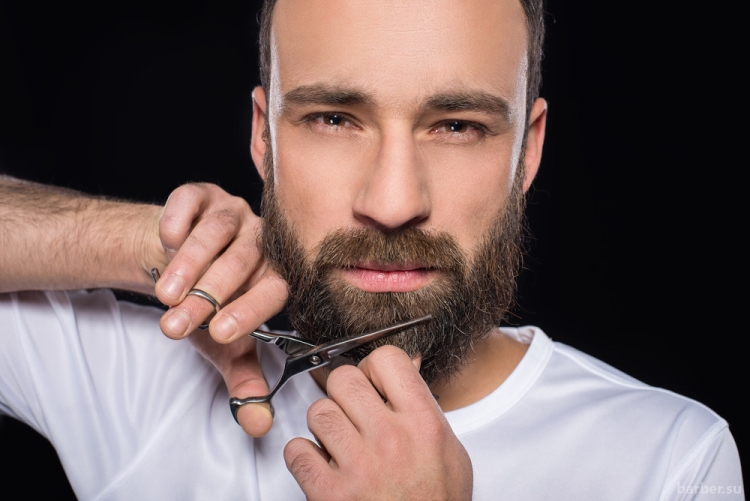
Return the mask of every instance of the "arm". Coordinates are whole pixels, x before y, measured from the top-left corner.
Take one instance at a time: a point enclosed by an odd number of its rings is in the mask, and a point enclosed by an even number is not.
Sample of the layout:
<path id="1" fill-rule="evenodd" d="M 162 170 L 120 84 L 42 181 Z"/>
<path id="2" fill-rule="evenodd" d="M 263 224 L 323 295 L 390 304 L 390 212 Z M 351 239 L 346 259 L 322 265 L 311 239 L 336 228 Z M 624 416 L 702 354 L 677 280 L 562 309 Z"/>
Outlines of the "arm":
<path id="1" fill-rule="evenodd" d="M 100 287 L 108 287 L 153 294 L 153 286 L 147 266 L 165 266 L 167 262 L 158 240 L 158 222 L 162 208 L 152 205 L 127 203 L 88 196 L 81 193 L 0 176 L 0 292 L 29 289 L 66 289 Z"/>
<path id="2" fill-rule="evenodd" d="M 109 287 L 156 295 L 165 304 L 172 307 L 161 320 L 162 331 L 170 338 L 177 339 L 189 336 L 196 349 L 220 371 L 232 396 L 266 395 L 268 389 L 259 365 L 254 341 L 245 335 L 282 309 L 286 299 L 286 283 L 268 268 L 256 243 L 261 221 L 241 198 L 231 196 L 216 186 L 204 184 L 185 185 L 175 190 L 164 207 L 107 200 L 71 191 L 0 176 L 0 292 L 36 289 L 50 290 Z M 271 428 L 272 418 L 267 406 L 248 405 L 238 414 L 243 430 L 253 436 L 261 436 Z M 211 321 L 210 334 L 195 330 L 213 311 L 209 303 L 186 292 L 195 287 L 204 290 L 227 306 Z M 149 271 L 155 267 L 162 270 L 162 277 L 155 288 Z M 215 326 L 223 319 L 228 319 L 233 328 L 229 335 Z M 175 329 L 175 320 L 184 324 Z"/>

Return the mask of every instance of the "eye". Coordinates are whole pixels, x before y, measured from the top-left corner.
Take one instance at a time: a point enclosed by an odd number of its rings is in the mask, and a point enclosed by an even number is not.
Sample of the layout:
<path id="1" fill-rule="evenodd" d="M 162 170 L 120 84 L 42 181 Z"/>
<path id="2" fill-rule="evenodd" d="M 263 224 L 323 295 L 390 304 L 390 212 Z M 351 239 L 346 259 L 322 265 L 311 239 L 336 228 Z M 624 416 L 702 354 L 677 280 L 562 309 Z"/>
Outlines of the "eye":
<path id="1" fill-rule="evenodd" d="M 449 120 L 439 124 L 430 129 L 430 134 L 435 134 L 442 135 L 445 140 L 452 141 L 462 141 L 462 142 L 482 139 L 487 132 L 486 128 L 479 124 L 470 121 L 454 120 Z"/>
<path id="2" fill-rule="evenodd" d="M 462 121 L 455 120 L 451 121 L 445 122 L 433 128 L 432 132 L 438 132 L 461 133 L 465 133 L 473 127 L 471 123 Z"/>
<path id="3" fill-rule="evenodd" d="M 321 117 L 324 124 L 329 125 L 335 126 L 339 126 L 344 119 L 343 116 L 336 114 L 323 114 Z"/>
<path id="4" fill-rule="evenodd" d="M 466 132 L 469 127 L 469 123 L 457 121 L 453 121 L 446 124 L 450 132 L 457 133 Z"/>
<path id="5" fill-rule="evenodd" d="M 354 125 L 350 119 L 346 115 L 339 113 L 320 113 L 309 116 L 307 120 L 314 125 L 337 128 L 340 127 L 353 127 Z"/>

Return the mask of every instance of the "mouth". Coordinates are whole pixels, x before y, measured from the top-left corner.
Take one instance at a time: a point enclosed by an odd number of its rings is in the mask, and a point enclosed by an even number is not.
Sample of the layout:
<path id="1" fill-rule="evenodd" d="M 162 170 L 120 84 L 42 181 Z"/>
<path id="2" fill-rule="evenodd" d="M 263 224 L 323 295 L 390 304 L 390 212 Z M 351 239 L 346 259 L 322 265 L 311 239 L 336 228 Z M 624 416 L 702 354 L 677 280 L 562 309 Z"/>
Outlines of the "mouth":
<path id="1" fill-rule="evenodd" d="M 438 273 L 437 269 L 426 266 L 420 263 L 392 264 L 385 264 L 365 262 L 366 263 L 358 263 L 340 270 L 344 279 L 354 286 L 364 291 L 373 293 L 392 292 L 408 292 L 416 290 L 430 283 Z"/>

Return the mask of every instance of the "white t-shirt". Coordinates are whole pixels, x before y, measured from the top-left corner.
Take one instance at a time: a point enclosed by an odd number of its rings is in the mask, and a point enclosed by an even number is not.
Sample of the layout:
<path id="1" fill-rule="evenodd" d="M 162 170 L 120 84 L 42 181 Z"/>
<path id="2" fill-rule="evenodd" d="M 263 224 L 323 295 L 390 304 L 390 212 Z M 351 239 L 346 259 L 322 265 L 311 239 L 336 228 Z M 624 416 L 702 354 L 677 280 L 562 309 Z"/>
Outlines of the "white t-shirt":
<path id="1" fill-rule="evenodd" d="M 308 405 L 324 395 L 308 374 L 293 378 L 274 399 L 276 418 L 270 434 L 258 440 L 246 436 L 230 415 L 227 391 L 218 373 L 185 342 L 168 340 L 158 329 L 161 310 L 117 301 L 109 291 L 29 292 L 0 294 L 0 411 L 23 421 L 49 439 L 57 451 L 78 499 L 165 500 L 301 500 L 305 498 L 283 462 L 282 448 L 294 436 L 312 438 L 305 424 Z M 527 354 L 508 379 L 490 395 L 470 406 L 445 414 L 470 455 L 474 471 L 474 500 L 621 500 L 744 499 L 738 454 L 726 422 L 705 406 L 670 392 L 648 386 L 568 346 L 554 343 L 537 327 L 502 329 L 505 334 L 530 344 Z M 284 354 L 274 347 L 259 346 L 262 365 L 268 381 L 274 383 L 282 370 Z"/>

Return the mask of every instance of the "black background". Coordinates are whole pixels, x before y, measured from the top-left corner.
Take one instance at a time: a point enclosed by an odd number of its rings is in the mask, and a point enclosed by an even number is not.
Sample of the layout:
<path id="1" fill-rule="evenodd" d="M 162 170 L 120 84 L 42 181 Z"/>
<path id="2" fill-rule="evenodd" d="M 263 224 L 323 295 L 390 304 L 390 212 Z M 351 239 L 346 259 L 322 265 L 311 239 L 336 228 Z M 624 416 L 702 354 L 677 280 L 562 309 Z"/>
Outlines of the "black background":
<path id="1" fill-rule="evenodd" d="M 521 279 L 520 304 L 514 324 L 538 324 L 555 340 L 570 344 L 652 385 L 664 387 L 703 402 L 728 420 L 743 457 L 749 441 L 742 410 L 744 314 L 743 270 L 741 160 L 735 159 L 739 117 L 726 58 L 726 48 L 716 33 L 710 12 L 672 11 L 665 6 L 622 10 L 608 2 L 551 0 L 548 5 L 543 93 L 550 105 L 544 160 L 529 201 L 529 224 L 533 237 Z M 257 4 L 195 2 L 138 4 L 130 2 L 90 4 L 59 2 L 46 6 L 30 2 L 0 0 L 0 172 L 93 193 L 162 204 L 173 188 L 186 181 L 210 181 L 247 198 L 256 209 L 261 186 L 248 152 L 252 87 L 257 84 Z M 0 421 L 3 487 L 27 489 L 24 472 L 40 473 L 45 480 L 33 485 L 34 492 L 54 500 L 72 497 L 48 443 L 8 418 Z"/>

